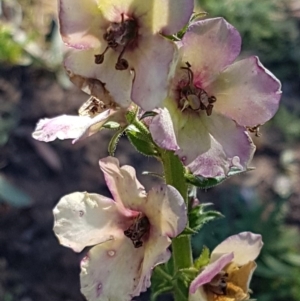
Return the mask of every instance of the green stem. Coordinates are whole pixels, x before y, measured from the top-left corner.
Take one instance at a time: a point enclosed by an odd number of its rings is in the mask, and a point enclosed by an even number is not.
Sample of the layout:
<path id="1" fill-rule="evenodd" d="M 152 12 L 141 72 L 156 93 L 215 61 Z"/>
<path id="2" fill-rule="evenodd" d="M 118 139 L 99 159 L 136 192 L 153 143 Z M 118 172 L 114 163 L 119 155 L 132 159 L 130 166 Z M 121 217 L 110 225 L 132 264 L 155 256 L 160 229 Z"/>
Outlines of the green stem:
<path id="1" fill-rule="evenodd" d="M 167 184 L 171 185 L 177 189 L 185 200 L 187 207 L 188 205 L 188 187 L 185 181 L 184 174 L 184 168 L 177 155 L 170 151 L 161 150 L 161 157 L 164 170 L 165 180 Z M 174 265 L 174 276 L 179 269 L 188 268 L 192 266 L 192 253 L 190 236 L 180 236 L 172 239 L 172 250 Z M 182 301 L 183 297 L 176 293 L 175 296 L 175 301 Z"/>
<path id="2" fill-rule="evenodd" d="M 158 273 L 169 282 L 171 283 L 172 281 L 172 276 L 171 276 L 163 270 L 160 266 L 156 266 L 155 269 L 156 272 Z"/>

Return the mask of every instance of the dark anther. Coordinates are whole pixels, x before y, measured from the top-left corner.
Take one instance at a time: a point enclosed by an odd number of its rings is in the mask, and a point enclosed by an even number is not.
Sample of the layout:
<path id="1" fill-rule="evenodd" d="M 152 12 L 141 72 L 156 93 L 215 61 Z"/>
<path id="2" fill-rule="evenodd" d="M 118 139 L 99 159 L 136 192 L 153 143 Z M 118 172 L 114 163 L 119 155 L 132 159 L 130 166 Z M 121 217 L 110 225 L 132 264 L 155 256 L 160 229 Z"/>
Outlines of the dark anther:
<path id="1" fill-rule="evenodd" d="M 206 110 L 206 109 L 205 105 L 201 102 L 200 103 L 200 109 L 202 110 Z"/>
<path id="2" fill-rule="evenodd" d="M 132 224 L 128 229 L 124 231 L 124 235 L 129 238 L 130 238 L 135 248 L 138 248 L 142 246 L 143 245 L 142 238 L 148 231 L 150 227 L 149 221 L 148 218 L 139 214 Z"/>
<path id="3" fill-rule="evenodd" d="M 180 68 L 188 71 L 189 83 L 189 85 L 193 84 L 193 82 L 194 76 L 192 71 L 191 68 L 192 67 L 190 63 L 188 62 L 186 62 L 186 66 L 188 67 L 182 67 Z"/>
<path id="4" fill-rule="evenodd" d="M 118 58 L 117 62 L 115 66 L 116 70 L 125 70 L 127 69 L 129 65 L 127 60 L 123 59 L 122 57 L 125 51 L 126 47 L 126 45 L 122 50 L 118 57 Z"/>
<path id="5" fill-rule="evenodd" d="M 132 230 L 130 228 L 126 230 L 125 229 L 124 234 L 125 236 L 130 238 L 132 234 Z"/>
<path id="6" fill-rule="evenodd" d="M 99 54 L 94 56 L 95 58 L 95 64 L 102 64 L 104 60 L 104 55 L 103 54 Z"/>
<path id="7" fill-rule="evenodd" d="M 124 70 L 128 69 L 129 63 L 128 65 L 128 61 L 122 58 L 118 60 L 115 66 L 116 70 Z"/>
<path id="8" fill-rule="evenodd" d="M 108 45 L 103 52 L 104 53 L 95 55 L 95 64 L 102 64 L 104 60 L 104 56 L 108 49 L 109 49 Z"/>
<path id="9" fill-rule="evenodd" d="M 133 241 L 133 244 L 135 248 L 138 248 L 142 246 L 143 244 L 143 242 L 141 241 Z"/>
<path id="10" fill-rule="evenodd" d="M 260 129 L 260 124 L 256 125 L 258 126 L 250 127 L 245 127 L 250 131 L 248 132 L 255 133 L 256 138 L 257 137 L 260 137 L 261 136 Z"/>
<path id="11" fill-rule="evenodd" d="M 211 104 L 216 102 L 216 100 L 217 100 L 215 96 L 212 96 L 208 98 L 208 102 Z"/>
<path id="12" fill-rule="evenodd" d="M 191 65 L 188 61 L 186 62 L 187 68 L 191 68 Z"/>
<path id="13" fill-rule="evenodd" d="M 213 106 L 214 105 L 210 104 L 206 107 L 206 111 L 208 117 L 209 116 L 212 114 Z"/>

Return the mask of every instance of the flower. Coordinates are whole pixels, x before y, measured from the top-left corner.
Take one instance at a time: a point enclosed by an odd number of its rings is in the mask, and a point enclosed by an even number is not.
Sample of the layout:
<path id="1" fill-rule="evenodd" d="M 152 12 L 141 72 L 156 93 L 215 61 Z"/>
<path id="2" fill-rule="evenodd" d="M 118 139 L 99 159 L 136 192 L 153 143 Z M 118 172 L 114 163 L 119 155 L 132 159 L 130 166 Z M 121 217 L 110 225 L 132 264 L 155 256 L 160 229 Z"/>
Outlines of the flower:
<path id="1" fill-rule="evenodd" d="M 54 226 L 54 231 L 62 244 L 69 247 L 78 253 L 87 246 L 93 246 L 82 260 L 81 265 L 81 290 L 88 300 L 93 301 L 108 300 L 123 301 L 130 300 L 144 291 L 150 286 L 150 278 L 153 267 L 168 260 L 170 256 L 168 248 L 171 242 L 170 237 L 176 237 L 184 228 L 187 222 L 185 202 L 177 190 L 171 186 L 161 185 L 151 189 L 147 194 L 143 187 L 137 179 L 135 171 L 131 166 L 124 166 L 120 167 L 117 158 L 108 157 L 100 160 L 100 167 L 104 174 L 105 180 L 112 195 L 113 199 L 97 194 L 90 194 L 86 192 L 77 192 L 64 196 L 59 202 L 54 210 L 55 221 Z"/>
<path id="2" fill-rule="evenodd" d="M 169 0 L 163 1 L 159 0 L 145 1 L 119 0 L 89 0 L 85 1 L 79 0 L 59 0 L 59 9 L 60 32 L 66 45 L 73 49 L 65 61 L 65 66 L 72 80 L 73 76 L 79 75 L 89 79 L 94 78 L 102 82 L 115 100 L 120 106 L 125 107 L 130 103 L 131 99 L 145 110 L 149 110 L 159 106 L 167 94 L 169 77 L 172 75 L 173 63 L 177 56 L 177 50 L 174 43 L 165 38 L 160 34 L 169 35 L 177 32 L 188 22 L 193 10 L 193 0 Z"/>
<path id="3" fill-rule="evenodd" d="M 210 262 L 199 274 L 192 282 L 189 289 L 189 301 L 240 301 L 249 299 L 249 286 L 252 275 L 256 267 L 256 263 L 254 261 L 258 256 L 263 245 L 263 243 L 260 235 L 249 232 L 242 232 L 240 233 L 229 237 L 215 248 L 211 254 Z"/>
<path id="4" fill-rule="evenodd" d="M 111 104 L 110 109 L 108 107 L 95 97 L 91 96 L 81 107 L 79 110 L 79 116 L 74 115 L 61 115 L 50 119 L 46 118 L 39 120 L 32 135 L 33 138 L 40 141 L 49 142 L 58 138 L 62 140 L 67 139 L 73 139 L 73 143 L 90 136 L 101 130 L 103 125 L 109 121 L 117 122 L 120 125 L 126 125 L 126 119 L 125 115 L 127 110 Z"/>
<path id="5" fill-rule="evenodd" d="M 215 18 L 195 22 L 190 25 L 182 40 L 178 44 L 181 55 L 181 60 L 178 65 L 167 97 L 164 103 L 172 121 L 174 134 L 178 148 L 176 152 L 186 166 L 194 162 L 190 168 L 205 176 L 212 177 L 219 175 L 230 166 L 238 165 L 245 170 L 252 157 L 254 150 L 254 146 L 245 128 L 251 128 L 264 123 L 270 119 L 277 111 L 281 95 L 281 85 L 277 78 L 269 71 L 263 67 L 258 58 L 254 56 L 233 63 L 240 52 L 241 44 L 241 38 L 236 29 L 222 18 Z M 169 129 L 164 129 L 166 114 L 160 114 L 153 118 L 152 133 L 154 141 L 158 142 L 166 139 L 161 136 L 169 135 Z M 207 170 L 199 170 L 199 162 L 208 161 Z M 174 150 L 174 139 L 172 146 Z"/>

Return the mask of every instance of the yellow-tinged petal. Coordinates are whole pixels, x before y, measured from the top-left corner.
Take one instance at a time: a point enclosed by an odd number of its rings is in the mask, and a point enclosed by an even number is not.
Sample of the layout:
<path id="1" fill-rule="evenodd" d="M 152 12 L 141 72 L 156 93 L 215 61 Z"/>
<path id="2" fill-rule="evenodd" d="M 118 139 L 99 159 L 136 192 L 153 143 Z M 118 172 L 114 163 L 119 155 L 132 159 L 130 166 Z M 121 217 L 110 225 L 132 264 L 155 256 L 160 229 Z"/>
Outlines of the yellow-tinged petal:
<path id="1" fill-rule="evenodd" d="M 230 282 L 239 287 L 246 293 L 248 293 L 250 281 L 251 281 L 252 275 L 257 265 L 254 261 L 250 261 L 250 262 L 230 272 L 226 269 L 229 275 L 228 280 L 228 282 Z"/>
<path id="2" fill-rule="evenodd" d="M 88 1 L 60 0 L 58 5 L 58 9 L 60 26 L 60 31 L 64 42 L 69 46 L 73 48 L 80 49 L 87 49 L 99 47 L 100 43 L 99 36 L 100 38 L 99 31 L 103 22 L 106 23 L 105 19 L 101 18 L 101 12 L 97 9 L 97 5 L 94 0 Z"/>
<path id="3" fill-rule="evenodd" d="M 147 32 L 155 33 L 162 32 L 165 34 L 173 34 L 181 29 L 187 24 L 192 13 L 194 5 L 193 0 L 153 0 L 149 1 L 131 0 L 114 0 L 112 5 L 112 0 L 97 0 L 98 8 L 102 13 L 104 17 L 111 22 L 120 22 L 122 13 L 123 15 L 128 17 L 132 17 L 137 20 L 140 27 L 140 34 Z"/>

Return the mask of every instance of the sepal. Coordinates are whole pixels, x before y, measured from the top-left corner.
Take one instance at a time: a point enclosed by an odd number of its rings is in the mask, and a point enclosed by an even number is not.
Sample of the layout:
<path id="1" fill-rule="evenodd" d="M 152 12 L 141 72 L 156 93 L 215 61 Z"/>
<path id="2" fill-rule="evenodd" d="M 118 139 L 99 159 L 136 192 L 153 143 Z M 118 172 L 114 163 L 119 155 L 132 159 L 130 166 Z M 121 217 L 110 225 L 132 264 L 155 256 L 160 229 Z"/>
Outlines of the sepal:
<path id="1" fill-rule="evenodd" d="M 233 176 L 253 170 L 252 168 L 248 168 L 247 170 L 242 170 L 235 168 L 231 168 L 227 175 L 225 176 L 221 176 L 213 178 L 207 178 L 199 176 L 194 175 L 191 173 L 186 173 L 185 176 L 186 182 L 195 186 L 201 189 L 207 189 L 211 188 L 220 184 L 227 179 Z"/>
<path id="2" fill-rule="evenodd" d="M 144 135 L 136 126 L 131 124 L 126 130 L 126 134 L 128 138 L 131 143 L 135 148 L 137 151 L 146 156 L 156 156 L 159 154 L 155 145 L 151 140 L 148 135 Z"/>
<path id="3" fill-rule="evenodd" d="M 115 133 L 111 139 L 108 145 L 108 152 L 110 156 L 114 156 L 115 151 L 120 138 L 123 134 L 125 130 L 125 128 L 119 128 Z"/>
<path id="4" fill-rule="evenodd" d="M 204 246 L 200 255 L 194 262 L 194 267 L 199 271 L 204 267 L 209 264 L 210 258 L 210 253 L 209 249 L 205 246 Z"/>
<path id="5" fill-rule="evenodd" d="M 189 219 L 189 226 L 194 232 L 198 232 L 202 227 L 202 226 L 208 222 L 215 220 L 215 219 L 223 217 L 223 216 L 220 212 L 213 210 L 205 211 L 206 207 L 212 205 L 211 203 L 207 203 L 205 204 L 201 204 L 196 206 L 192 208 L 188 215 Z"/>

